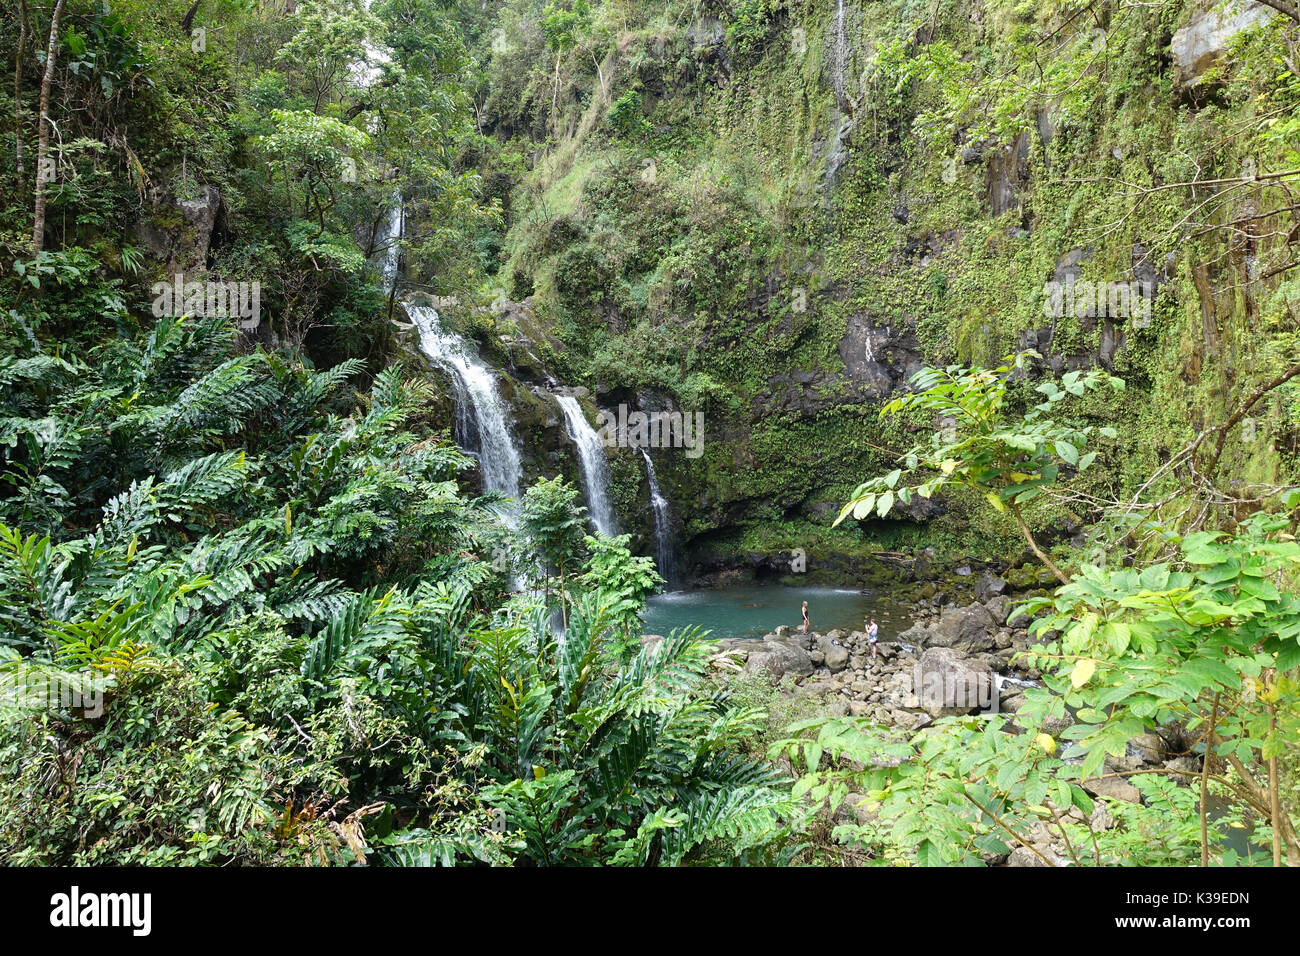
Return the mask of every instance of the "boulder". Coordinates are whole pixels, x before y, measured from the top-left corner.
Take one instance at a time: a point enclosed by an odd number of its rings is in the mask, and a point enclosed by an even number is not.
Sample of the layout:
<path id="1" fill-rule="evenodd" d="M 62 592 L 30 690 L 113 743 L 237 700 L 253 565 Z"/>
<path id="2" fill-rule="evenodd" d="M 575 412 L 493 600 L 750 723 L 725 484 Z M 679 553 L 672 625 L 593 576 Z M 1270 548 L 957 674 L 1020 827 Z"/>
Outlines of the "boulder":
<path id="1" fill-rule="evenodd" d="M 136 237 L 152 259 L 166 264 L 166 275 L 169 279 L 175 273 L 184 273 L 189 281 L 206 269 L 213 237 L 220 230 L 225 207 L 220 191 L 214 185 L 203 185 L 192 195 L 182 197 L 180 186 L 167 189 L 160 200 L 149 204 L 135 226 Z"/>
<path id="2" fill-rule="evenodd" d="M 918 647 L 924 646 L 930 642 L 931 633 L 928 628 L 920 624 L 915 624 L 899 634 L 896 640 L 897 644 L 906 644 Z"/>
<path id="3" fill-rule="evenodd" d="M 1049 716 L 1044 718 L 1041 725 L 1041 731 L 1053 736 L 1057 736 L 1075 723 L 1074 719 L 1067 714 L 1059 717 L 1055 716 Z"/>
<path id="4" fill-rule="evenodd" d="M 1025 695 L 1017 689 L 1008 690 L 1004 689 L 1000 698 L 1000 704 L 999 711 L 1005 713 L 1014 713 L 1024 706 L 1026 699 Z"/>
<path id="5" fill-rule="evenodd" d="M 984 601 L 985 606 L 996 625 L 1005 625 L 1010 612 L 1012 602 L 1010 598 L 1004 595 L 996 595 Z"/>
<path id="6" fill-rule="evenodd" d="M 1136 736 L 1129 741 L 1128 749 L 1131 754 L 1145 763 L 1155 764 L 1160 762 L 1164 759 L 1166 752 L 1164 743 L 1158 735 L 1151 733 L 1144 733 Z"/>
<path id="7" fill-rule="evenodd" d="M 1048 865 L 1040 857 L 1027 847 L 1017 845 L 1011 852 L 1006 865 L 1010 867 L 1044 867 Z"/>
<path id="8" fill-rule="evenodd" d="M 1004 579 L 989 572 L 984 572 L 976 583 L 976 597 L 983 602 L 988 602 L 991 598 L 1002 595 L 1006 592 L 1008 585 Z"/>
<path id="9" fill-rule="evenodd" d="M 841 810 L 845 812 L 847 816 L 851 816 L 858 825 L 864 825 L 877 818 L 877 813 L 869 808 L 870 804 L 867 797 L 860 793 L 848 793 L 841 805 Z"/>
<path id="10" fill-rule="evenodd" d="M 826 708 L 827 714 L 833 718 L 848 716 L 850 708 L 849 702 L 841 696 L 830 701 Z"/>
<path id="11" fill-rule="evenodd" d="M 1111 829 L 1116 825 L 1116 821 L 1112 818 L 1104 803 L 1099 802 L 1095 804 L 1092 814 L 1089 819 L 1089 825 L 1095 831 L 1099 832 L 1105 830 Z"/>
<path id="12" fill-rule="evenodd" d="M 928 714 L 922 713 L 913 713 L 906 711 L 894 710 L 889 712 L 890 723 L 899 728 L 911 732 L 915 732 L 931 725 L 935 719 Z"/>
<path id="13" fill-rule="evenodd" d="M 1201 772 L 1201 763 L 1196 757 L 1180 757 L 1165 762 L 1164 766 L 1171 770 L 1180 772 L 1180 775 L 1190 773 L 1195 774 Z"/>
<path id="14" fill-rule="evenodd" d="M 1019 206 L 1022 192 L 1028 183 L 1030 170 L 1030 137 L 1027 130 L 1021 132 L 1013 143 L 992 152 L 989 158 L 986 175 L 987 197 L 991 214 L 998 216 Z"/>
<path id="15" fill-rule="evenodd" d="M 1246 0 L 1221 7 L 1216 4 L 1192 17 L 1187 24 L 1175 31 L 1170 44 L 1170 52 L 1173 63 L 1175 86 L 1181 89 L 1196 87 L 1208 81 L 1213 70 L 1222 60 L 1233 38 L 1251 28 L 1269 20 L 1277 12 L 1263 4 Z"/>
<path id="16" fill-rule="evenodd" d="M 797 690 L 797 695 L 801 697 L 810 697 L 821 696 L 836 692 L 837 686 L 827 681 L 809 681 L 800 685 Z"/>
<path id="17" fill-rule="evenodd" d="M 928 645 L 935 647 L 952 647 L 971 651 L 990 650 L 996 645 L 992 634 L 998 626 L 987 608 L 980 603 L 973 603 L 963 608 L 952 607 L 944 609 L 939 620 L 930 630 Z"/>
<path id="18" fill-rule="evenodd" d="M 774 642 L 761 639 L 737 638 L 722 638 L 713 643 L 719 652 L 735 652 L 743 662 L 755 651 L 763 651 L 771 647 Z"/>
<path id="19" fill-rule="evenodd" d="M 763 641 L 761 647 L 750 652 L 743 670 L 749 674 L 765 674 L 772 683 L 776 684 L 785 676 L 803 677 L 813 673 L 814 666 L 809 653 L 801 647 L 782 641 Z"/>
<path id="20" fill-rule="evenodd" d="M 931 647 L 925 651 L 914 667 L 913 686 L 920 705 L 933 715 L 966 713 L 997 708 L 998 696 L 994 674 L 987 664 L 970 658 L 961 651 L 945 647 Z"/>
<path id="21" fill-rule="evenodd" d="M 837 673 L 845 669 L 850 659 L 850 650 L 831 635 L 845 633 L 841 631 L 836 631 L 818 638 L 816 653 L 823 655 L 825 667 L 833 673 Z"/>
<path id="22" fill-rule="evenodd" d="M 838 348 L 851 387 L 859 398 L 880 399 L 907 388 L 907 379 L 922 367 L 921 350 L 915 334 L 909 326 L 881 320 L 867 314 L 859 313 L 848 316 L 845 333 Z"/>
<path id="23" fill-rule="evenodd" d="M 1122 778 L 1110 776 L 1083 780 L 1081 784 L 1083 788 L 1094 796 L 1113 799 L 1136 804 L 1141 802 L 1141 795 L 1137 788 Z"/>

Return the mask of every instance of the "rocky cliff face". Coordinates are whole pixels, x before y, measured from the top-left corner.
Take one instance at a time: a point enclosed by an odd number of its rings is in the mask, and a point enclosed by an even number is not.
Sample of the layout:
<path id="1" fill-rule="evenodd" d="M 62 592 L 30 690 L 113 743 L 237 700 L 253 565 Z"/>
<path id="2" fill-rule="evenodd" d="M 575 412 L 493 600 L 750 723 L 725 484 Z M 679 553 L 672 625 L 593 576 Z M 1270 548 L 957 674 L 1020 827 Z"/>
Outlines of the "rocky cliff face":
<path id="1" fill-rule="evenodd" d="M 1020 103 L 975 67 L 980 50 L 1008 48 L 1050 12 L 1012 11 L 987 0 L 960 0 L 916 22 L 905 3 L 839 5 L 680 16 L 669 28 L 631 9 L 557 71 L 534 29 L 502 9 L 508 45 L 492 55 L 492 85 L 482 116 L 485 133 L 531 157 L 528 172 L 515 172 L 502 273 L 504 292 L 524 298 L 503 348 L 521 381 L 586 384 L 598 405 L 701 411 L 706 418 L 706 451 L 696 460 L 667 449 L 656 463 L 663 486 L 683 511 L 682 543 L 710 565 L 815 542 L 821 554 L 852 555 L 937 538 L 946 549 L 1012 556 L 1021 545 L 1008 529 L 959 496 L 904 518 L 831 533 L 827 526 L 858 479 L 882 470 L 937 423 L 878 421 L 877 410 L 924 364 L 992 364 L 1016 349 L 1039 352 L 1038 376 L 1101 365 L 1130 382 L 1123 409 L 1082 409 L 1122 418 L 1123 435 L 1103 456 L 1095 491 L 1114 494 L 1225 405 L 1246 364 L 1270 347 L 1252 332 L 1265 313 L 1289 315 L 1255 280 L 1261 249 L 1180 223 L 1190 199 L 1175 189 L 1147 201 L 1133 185 L 1236 175 L 1244 159 L 1217 139 L 1232 71 L 1246 68 L 1227 52 L 1267 27 L 1273 13 L 1254 1 L 1225 12 L 1196 5 L 1128 11 L 1100 25 L 1056 24 L 1060 49 L 1042 64 L 1044 75 L 1066 77 Z M 1029 517 L 1046 536 L 1088 520 L 1086 511 L 1041 507 Z M 646 510 L 648 492 L 625 458 L 621 513 L 631 521 Z M 1248 213 L 1261 192 L 1244 187 L 1226 197 L 1221 215 Z M 1265 442 L 1229 453 L 1280 468 Z M 547 86 L 530 87 L 533 66 L 545 62 Z"/>

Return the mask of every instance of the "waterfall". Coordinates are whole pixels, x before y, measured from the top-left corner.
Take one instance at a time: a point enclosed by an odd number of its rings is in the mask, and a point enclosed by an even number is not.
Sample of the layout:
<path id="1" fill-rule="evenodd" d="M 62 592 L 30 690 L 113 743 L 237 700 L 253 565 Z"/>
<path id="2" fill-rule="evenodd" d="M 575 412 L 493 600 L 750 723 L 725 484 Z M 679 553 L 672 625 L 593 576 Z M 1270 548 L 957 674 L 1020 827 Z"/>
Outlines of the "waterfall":
<path id="1" fill-rule="evenodd" d="M 508 419 L 508 407 L 500 396 L 492 370 L 481 361 L 463 339 L 442 329 L 437 311 L 430 307 L 406 303 L 406 310 L 419 332 L 421 349 L 433 364 L 448 373 L 452 381 L 456 410 L 456 440 L 460 446 L 478 457 L 485 490 L 495 491 L 511 498 L 519 498 L 522 479 L 521 459 Z"/>
<path id="2" fill-rule="evenodd" d="M 848 32 L 845 28 L 844 11 L 844 0 L 836 0 L 835 17 L 835 47 L 832 52 L 831 61 L 831 87 L 835 92 L 835 104 L 842 110 L 849 106 L 849 95 L 844 86 L 844 75 L 849 63 L 849 43 Z"/>
<path id="3" fill-rule="evenodd" d="M 837 0 L 837 9 L 835 23 L 834 46 L 831 68 L 831 79 L 836 98 L 836 103 L 842 108 L 845 101 L 844 77 L 846 65 L 847 53 L 845 14 L 844 0 Z"/>
<path id="4" fill-rule="evenodd" d="M 380 256 L 380 271 L 386 293 L 391 293 L 397 281 L 400 256 L 400 242 L 404 229 L 404 208 L 400 193 L 395 190 L 392 204 L 385 220 L 381 242 L 377 250 Z"/>
<path id="5" fill-rule="evenodd" d="M 571 396 L 557 395 L 556 399 L 565 416 L 568 435 L 578 449 L 580 464 L 580 474 L 590 519 L 595 530 L 610 537 L 616 535 L 617 531 L 608 494 L 609 480 L 609 469 L 603 443 L 594 429 L 587 421 L 576 398 Z"/>
<path id="6" fill-rule="evenodd" d="M 643 447 L 642 452 L 646 462 L 648 483 L 655 526 L 656 560 L 657 569 L 665 581 L 669 581 L 672 565 L 671 528 L 669 514 L 669 504 L 661 491 L 651 457 Z"/>
<path id="7" fill-rule="evenodd" d="M 845 84 L 845 76 L 849 53 L 844 0 L 837 0 L 831 61 L 829 67 L 836 108 L 839 114 L 838 125 L 831 139 L 826 166 L 825 178 L 826 188 L 824 200 L 826 208 L 831 209 L 831 193 L 837 181 L 841 169 L 849 157 L 846 142 L 856 123 L 853 105 L 849 99 Z"/>

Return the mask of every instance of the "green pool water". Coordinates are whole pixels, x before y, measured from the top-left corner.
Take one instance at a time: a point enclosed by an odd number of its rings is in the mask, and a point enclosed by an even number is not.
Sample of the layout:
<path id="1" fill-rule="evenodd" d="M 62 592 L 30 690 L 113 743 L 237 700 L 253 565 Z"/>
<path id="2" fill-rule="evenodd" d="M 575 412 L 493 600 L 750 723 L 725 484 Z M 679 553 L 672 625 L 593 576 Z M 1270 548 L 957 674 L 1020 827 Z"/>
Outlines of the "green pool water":
<path id="1" fill-rule="evenodd" d="M 877 620 L 881 641 L 888 641 L 911 625 L 907 609 L 892 602 L 886 594 L 825 588 L 799 588 L 774 586 L 744 586 L 671 592 L 650 597 L 644 617 L 644 633 L 665 634 L 676 628 L 698 625 L 711 631 L 710 638 L 739 637 L 761 637 L 782 624 L 797 628 L 801 622 L 800 609 L 803 601 L 808 601 L 812 630 L 822 633 L 837 628 L 863 631 L 865 618 L 870 615 Z"/>

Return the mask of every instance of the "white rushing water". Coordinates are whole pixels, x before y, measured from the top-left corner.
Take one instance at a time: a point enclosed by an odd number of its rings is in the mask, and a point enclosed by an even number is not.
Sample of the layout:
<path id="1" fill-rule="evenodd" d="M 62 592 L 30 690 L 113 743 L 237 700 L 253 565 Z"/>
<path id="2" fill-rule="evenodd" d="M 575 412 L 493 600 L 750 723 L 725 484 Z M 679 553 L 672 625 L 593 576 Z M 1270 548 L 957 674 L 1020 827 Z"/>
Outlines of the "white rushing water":
<path id="1" fill-rule="evenodd" d="M 465 340 L 442 329 L 437 311 L 432 308 L 407 303 L 406 308 L 419 333 L 421 349 L 433 364 L 448 373 L 452 382 L 456 411 L 456 440 L 465 450 L 478 456 L 485 490 L 495 491 L 511 498 L 519 498 L 522 479 L 522 466 L 517 444 L 510 425 L 508 407 L 500 396 L 493 371 L 479 359 Z"/>
<path id="2" fill-rule="evenodd" d="M 400 242 L 404 229 L 404 209 L 400 193 L 395 191 L 392 205 L 389 210 L 383 226 L 378 249 L 380 260 L 380 271 L 386 293 L 391 293 L 397 280 L 400 255 Z"/>
<path id="3" fill-rule="evenodd" d="M 658 572 L 666 581 L 670 580 L 672 562 L 671 527 L 669 512 L 669 503 L 662 493 L 649 452 L 642 448 L 642 453 L 646 463 L 648 483 L 654 520 L 656 549 L 656 564 Z"/>
<path id="4" fill-rule="evenodd" d="M 617 532 L 608 492 L 610 481 L 608 463 L 603 444 L 598 434 L 586 419 L 576 398 L 572 396 L 556 395 L 556 399 L 565 416 L 567 432 L 579 454 L 581 480 L 590 520 L 595 530 L 608 536 L 615 536 Z"/>
<path id="5" fill-rule="evenodd" d="M 847 57 L 847 45 L 845 11 L 844 0 L 837 0 L 837 8 L 835 20 L 833 54 L 831 66 L 831 76 L 832 86 L 835 93 L 837 105 L 843 106 L 846 97 L 845 90 L 845 73 Z"/>
<path id="6" fill-rule="evenodd" d="M 829 66 L 830 79 L 837 109 L 840 114 L 838 126 L 831 138 L 826 167 L 825 178 L 826 188 L 825 205 L 830 208 L 831 192 L 837 181 L 841 169 L 848 159 L 848 149 L 846 142 L 856 123 L 845 82 L 849 52 L 845 5 L 844 0 L 838 0 L 834 24 L 833 42 Z"/>

